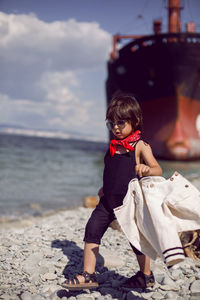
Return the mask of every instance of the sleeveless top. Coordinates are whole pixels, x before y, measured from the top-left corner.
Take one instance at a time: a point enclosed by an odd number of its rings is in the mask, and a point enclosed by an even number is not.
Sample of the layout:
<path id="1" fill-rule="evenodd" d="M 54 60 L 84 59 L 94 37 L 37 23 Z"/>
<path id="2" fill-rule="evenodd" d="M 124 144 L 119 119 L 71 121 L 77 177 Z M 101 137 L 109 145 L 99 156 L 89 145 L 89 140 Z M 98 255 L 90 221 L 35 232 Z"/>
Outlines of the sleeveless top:
<path id="1" fill-rule="evenodd" d="M 105 155 L 104 161 L 103 186 L 103 191 L 104 195 L 101 199 L 101 201 L 107 209 L 112 210 L 116 207 L 122 205 L 123 201 L 128 189 L 128 185 L 131 179 L 137 177 L 135 170 L 136 163 L 135 156 L 135 150 L 120 154 L 115 153 L 111 158 L 109 148 Z M 135 145 L 137 144 L 138 140 Z"/>

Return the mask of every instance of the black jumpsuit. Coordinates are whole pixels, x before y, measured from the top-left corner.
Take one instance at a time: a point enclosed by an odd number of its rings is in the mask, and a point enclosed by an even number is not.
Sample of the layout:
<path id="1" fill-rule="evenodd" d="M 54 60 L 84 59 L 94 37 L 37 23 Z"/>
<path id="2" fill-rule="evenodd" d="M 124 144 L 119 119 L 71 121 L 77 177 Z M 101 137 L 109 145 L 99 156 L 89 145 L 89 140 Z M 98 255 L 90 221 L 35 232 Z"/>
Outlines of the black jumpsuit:
<path id="1" fill-rule="evenodd" d="M 137 176 L 135 170 L 136 163 L 135 158 L 135 150 L 121 154 L 114 154 L 114 156 L 110 156 L 110 151 L 108 150 L 104 158 L 104 165 L 103 184 L 103 192 L 104 196 L 100 199 L 99 203 L 93 212 L 91 216 L 86 225 L 84 241 L 88 243 L 94 243 L 99 244 L 101 243 L 101 239 L 107 229 L 109 225 L 115 218 L 114 214 L 113 209 L 123 204 L 123 200 L 127 192 L 129 181 Z M 133 245 L 131 245 L 135 253 L 139 255 L 142 253 L 136 249 Z"/>

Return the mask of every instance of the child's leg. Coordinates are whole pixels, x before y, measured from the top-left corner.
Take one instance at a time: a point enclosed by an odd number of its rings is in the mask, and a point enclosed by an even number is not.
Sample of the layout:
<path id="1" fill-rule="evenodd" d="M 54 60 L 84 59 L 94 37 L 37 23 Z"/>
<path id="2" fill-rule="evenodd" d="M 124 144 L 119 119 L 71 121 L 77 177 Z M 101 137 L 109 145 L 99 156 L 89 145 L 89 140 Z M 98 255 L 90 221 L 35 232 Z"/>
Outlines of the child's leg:
<path id="1" fill-rule="evenodd" d="M 76 288 L 76 289 L 89 287 L 89 284 L 93 285 L 92 280 L 95 280 L 95 276 L 94 271 L 95 273 L 96 262 L 99 250 L 99 246 L 101 241 L 101 239 L 107 229 L 109 225 L 114 219 L 114 214 L 106 210 L 102 203 L 98 203 L 100 204 L 96 207 L 88 221 L 85 230 L 85 235 L 84 239 L 85 243 L 84 252 L 84 256 L 83 273 L 77 275 L 71 280 L 67 279 L 63 286 L 69 289 Z"/>
<path id="2" fill-rule="evenodd" d="M 95 270 L 96 262 L 99 251 L 99 244 L 91 243 L 87 243 L 86 241 L 84 249 L 84 271 L 86 271 L 91 274 L 95 272 Z"/>
<path id="3" fill-rule="evenodd" d="M 140 269 L 140 271 L 144 273 L 145 275 L 149 275 L 151 274 L 150 263 L 150 258 L 148 256 L 142 255 L 136 255 L 137 259 Z"/>
<path id="4" fill-rule="evenodd" d="M 136 255 L 140 270 L 134 275 L 126 280 L 123 286 L 127 288 L 144 288 L 153 286 L 155 283 L 155 281 L 153 273 L 151 272 L 150 265 L 150 258 L 147 256 L 146 256 L 132 245 L 133 244 L 130 244 L 133 250 Z"/>
<path id="5" fill-rule="evenodd" d="M 144 273 L 146 275 L 147 275 L 151 274 L 150 265 L 150 258 L 147 256 L 146 256 L 136 248 L 130 243 L 131 246 L 133 251 L 136 255 L 137 259 L 140 269 L 140 271 Z"/>
<path id="6" fill-rule="evenodd" d="M 93 274 L 95 271 L 96 262 L 99 250 L 99 244 L 91 243 L 87 243 L 86 241 L 84 249 L 84 267 L 83 271 L 86 272 L 90 273 L 88 274 Z M 85 278 L 81 275 L 77 275 L 77 277 L 80 283 L 84 283 L 85 282 Z"/>

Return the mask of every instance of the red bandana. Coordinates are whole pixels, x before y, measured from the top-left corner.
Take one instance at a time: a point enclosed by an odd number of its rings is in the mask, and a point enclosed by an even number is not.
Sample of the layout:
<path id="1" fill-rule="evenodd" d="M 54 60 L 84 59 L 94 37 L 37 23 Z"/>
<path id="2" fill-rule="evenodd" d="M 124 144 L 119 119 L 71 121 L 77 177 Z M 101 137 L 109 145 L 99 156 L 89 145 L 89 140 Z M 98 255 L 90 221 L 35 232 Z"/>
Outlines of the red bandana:
<path id="1" fill-rule="evenodd" d="M 123 146 L 124 148 L 129 150 L 132 151 L 134 150 L 134 146 L 133 148 L 129 143 L 134 142 L 140 139 L 141 133 L 141 131 L 137 130 L 136 132 L 131 135 L 130 135 L 126 138 L 122 140 L 117 140 L 115 139 L 111 141 L 110 146 L 110 153 L 112 157 L 115 154 L 116 150 L 116 146 L 119 145 Z"/>

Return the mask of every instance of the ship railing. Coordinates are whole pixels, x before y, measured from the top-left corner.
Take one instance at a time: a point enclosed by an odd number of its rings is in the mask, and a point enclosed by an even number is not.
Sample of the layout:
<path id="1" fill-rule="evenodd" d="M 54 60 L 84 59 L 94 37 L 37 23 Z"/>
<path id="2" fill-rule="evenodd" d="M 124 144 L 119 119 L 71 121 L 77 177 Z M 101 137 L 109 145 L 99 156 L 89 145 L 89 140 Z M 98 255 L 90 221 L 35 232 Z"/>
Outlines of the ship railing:
<path id="1" fill-rule="evenodd" d="M 154 35 L 142 36 L 136 37 L 138 36 L 122 35 L 117 35 L 113 37 L 113 49 L 110 55 L 110 57 L 112 60 L 117 58 L 119 54 L 121 56 L 119 57 L 129 54 L 130 52 L 134 52 L 142 48 L 154 45 L 154 44 L 181 43 L 189 43 L 200 44 L 200 33 L 190 33 L 186 32 L 188 33 L 171 33 Z M 131 42 L 130 42 L 122 48 L 118 50 L 116 45 L 123 39 L 132 39 L 130 38 L 135 39 Z"/>

